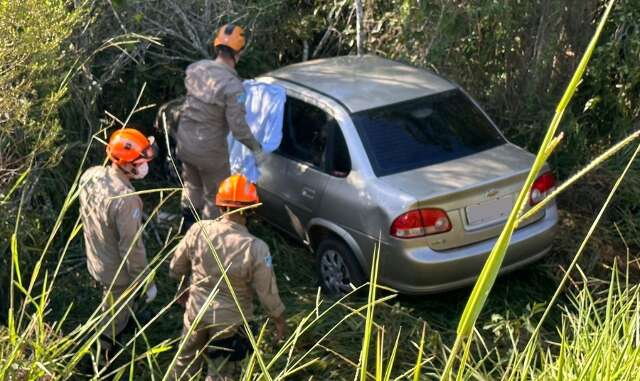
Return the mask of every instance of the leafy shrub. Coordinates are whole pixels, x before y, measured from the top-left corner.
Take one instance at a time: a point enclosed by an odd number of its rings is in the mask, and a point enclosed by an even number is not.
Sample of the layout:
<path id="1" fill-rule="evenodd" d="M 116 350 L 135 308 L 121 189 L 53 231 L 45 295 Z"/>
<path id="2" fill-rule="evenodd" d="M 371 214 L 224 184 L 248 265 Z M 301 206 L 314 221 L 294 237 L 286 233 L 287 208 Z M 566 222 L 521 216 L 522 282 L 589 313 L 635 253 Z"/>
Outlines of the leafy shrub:
<path id="1" fill-rule="evenodd" d="M 17 224 L 22 224 L 22 238 L 32 247 L 43 244 L 48 221 L 56 215 L 55 210 L 61 199 L 55 189 L 58 184 L 50 183 L 47 170 L 55 167 L 60 161 L 64 146 L 62 125 L 57 114 L 67 95 L 67 74 L 78 57 L 77 50 L 66 42 L 82 18 L 82 12 L 70 8 L 65 0 L 10 0 L 0 2 L 0 95 L 0 189 L 0 213 L 3 217 L 0 223 L 0 303 L 5 303 L 9 297 L 3 294 L 7 280 L 9 239 Z M 22 202 L 23 218 L 16 222 L 18 211 Z M 0 311 L 5 311 L 5 307 L 0 304 Z M 25 251 L 23 258 L 29 256 Z"/>

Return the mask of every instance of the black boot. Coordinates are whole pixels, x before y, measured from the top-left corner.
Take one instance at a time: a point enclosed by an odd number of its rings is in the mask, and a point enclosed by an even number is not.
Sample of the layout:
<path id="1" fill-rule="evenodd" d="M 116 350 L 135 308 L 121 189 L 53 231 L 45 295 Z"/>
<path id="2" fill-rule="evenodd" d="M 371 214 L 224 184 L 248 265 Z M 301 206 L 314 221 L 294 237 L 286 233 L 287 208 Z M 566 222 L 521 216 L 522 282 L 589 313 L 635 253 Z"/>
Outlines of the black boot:
<path id="1" fill-rule="evenodd" d="M 141 307 L 136 309 L 135 315 L 130 318 L 125 327 L 115 338 L 116 342 L 122 342 L 125 335 L 133 335 L 137 331 L 139 327 L 143 327 L 155 317 L 156 313 L 149 306 L 145 305 Z"/>

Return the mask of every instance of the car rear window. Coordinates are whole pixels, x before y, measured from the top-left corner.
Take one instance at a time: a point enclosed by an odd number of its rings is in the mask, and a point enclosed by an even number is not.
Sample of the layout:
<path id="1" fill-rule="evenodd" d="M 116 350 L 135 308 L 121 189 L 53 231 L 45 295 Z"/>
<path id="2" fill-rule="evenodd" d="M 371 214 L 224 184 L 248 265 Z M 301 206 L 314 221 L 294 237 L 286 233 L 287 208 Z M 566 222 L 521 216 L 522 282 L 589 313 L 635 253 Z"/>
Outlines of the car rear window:
<path id="1" fill-rule="evenodd" d="M 374 109 L 362 111 L 352 115 L 352 119 L 361 138 L 376 176 L 384 176 L 456 159 L 492 148 L 505 143 L 504 139 L 491 122 L 465 94 L 457 89 L 419 99 Z"/>

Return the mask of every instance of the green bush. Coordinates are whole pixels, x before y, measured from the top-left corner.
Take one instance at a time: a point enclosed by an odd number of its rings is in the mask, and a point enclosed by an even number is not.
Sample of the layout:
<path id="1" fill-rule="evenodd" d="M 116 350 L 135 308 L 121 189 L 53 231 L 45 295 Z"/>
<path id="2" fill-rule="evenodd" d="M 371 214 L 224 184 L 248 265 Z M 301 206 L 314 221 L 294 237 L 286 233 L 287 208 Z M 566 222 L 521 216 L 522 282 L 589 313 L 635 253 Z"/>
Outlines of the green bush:
<path id="1" fill-rule="evenodd" d="M 48 170 L 55 167 L 60 161 L 64 146 L 63 128 L 58 117 L 58 111 L 66 99 L 67 91 L 66 76 L 78 57 L 75 47 L 65 42 L 70 38 L 82 16 L 81 12 L 71 9 L 66 1 L 44 0 L 6 0 L 0 3 L 0 213 L 3 217 L 0 226 L 0 314 L 7 309 L 3 304 L 9 299 L 5 293 L 9 267 L 8 257 L 9 240 L 17 224 L 21 225 L 20 241 L 24 241 L 26 247 L 37 247 L 44 244 L 48 224 L 57 215 L 55 211 L 61 199 L 56 189 L 60 184 L 51 184 Z M 30 252 L 26 248 L 20 257 L 26 261 Z M 22 202 L 22 219 L 17 221 L 18 211 Z"/>
<path id="2" fill-rule="evenodd" d="M 279 66 L 302 60 L 355 53 L 355 20 L 352 1 L 282 1 L 128 0 L 82 3 L 91 8 L 75 9 L 69 0 L 0 0 L 0 216 L 0 304 L 6 302 L 10 238 L 17 226 L 19 260 L 27 273 L 35 255 L 39 255 L 71 183 L 68 176 L 77 170 L 78 155 L 92 134 L 112 122 L 105 111 L 124 119 L 129 113 L 143 86 L 147 84 L 140 106 L 159 104 L 182 94 L 185 65 L 209 54 L 207 44 L 218 24 L 233 20 L 251 27 L 251 42 L 238 71 L 248 77 Z M 366 51 L 437 71 L 461 84 L 482 103 L 510 139 L 531 149 L 536 148 L 602 11 L 602 0 L 460 1 L 366 0 L 364 23 Z M 563 179 L 629 132 L 640 115 L 640 3 L 636 0 L 619 1 L 609 20 L 599 46 L 560 128 L 566 137 L 550 162 Z M 544 378 L 557 378 L 566 368 L 571 375 L 597 370 L 602 361 L 586 364 L 582 360 L 588 355 L 621 359 L 636 352 L 619 350 L 634 344 L 623 335 L 637 331 L 637 287 L 626 291 L 616 285 L 607 301 L 585 291 L 570 298 L 574 305 L 556 313 L 564 318 L 564 329 L 556 335 L 562 343 L 557 350 L 544 344 L 534 364 L 545 365 L 540 369 L 517 369 Z M 52 316 L 41 310 L 25 319 L 17 334 L 0 327 L 0 369 L 11 353 L 17 353 L 11 360 L 27 379 L 43 378 L 45 373 L 33 359 L 52 366 L 47 369 L 70 378 L 69 354 L 77 361 L 88 349 L 80 347 L 93 329 L 90 323 L 81 325 L 71 334 L 63 330 L 61 318 L 58 325 L 41 324 Z M 468 376 L 491 378 L 507 374 L 510 359 L 528 334 L 541 306 L 536 303 L 525 316 L 506 313 L 485 324 L 495 335 L 494 348 L 476 348 L 477 357 L 468 362 Z M 371 334 L 371 319 L 388 325 L 387 339 L 373 344 L 383 356 L 370 352 L 371 365 L 393 365 L 388 360 L 395 336 L 414 344 L 400 346 L 394 373 L 411 370 L 422 347 L 418 318 L 397 306 L 378 305 L 367 322 Z M 295 359 L 314 359 L 308 370 L 310 376 L 327 370 L 351 377 L 355 369 L 337 355 L 358 361 L 364 320 L 357 316 L 308 356 L 296 350 Z M 560 200 L 573 224 L 588 222 L 626 161 L 627 152 L 609 161 L 606 167 L 587 178 Z M 626 238 L 637 240 L 637 170 L 633 167 L 620 191 L 610 220 L 618 222 Z M 437 355 L 423 358 L 431 376 L 440 374 L 446 352 L 439 337 L 448 345 L 451 333 L 442 325 L 427 333 L 427 350 Z M 303 326 L 302 317 L 313 315 L 316 301 L 313 287 L 301 288 L 299 284 L 313 282 L 304 277 L 289 294 L 295 313 L 289 322 Z M 316 332 L 300 338 L 305 347 L 311 347 L 342 316 L 334 316 L 313 326 Z M 63 315 L 66 293 L 52 293 L 54 316 Z M 134 121 L 149 126 L 155 113 L 153 106 L 132 116 Z M 442 320 L 452 321 L 450 299 L 440 303 Z M 595 236 L 611 245 L 617 233 L 609 228 Z M 167 366 L 161 360 L 142 372 L 163 372 Z M 281 257 L 299 266 L 299 252 Z M 559 245 L 565 256 L 575 252 L 574 245 Z M 162 329 L 180 321 L 173 311 Z M 619 320 L 600 319 L 610 310 Z M 103 158 L 101 145 L 94 144 L 97 157 Z M 358 299 L 347 308 L 363 306 Z M 70 249 L 82 260 L 77 246 Z M 157 355 L 148 345 L 149 357 Z M 376 337 L 385 330 L 375 327 Z M 402 336 L 396 328 L 404 323 Z M 43 296 L 34 289 L 33 298 Z M 73 221 L 73 204 L 68 217 Z M 15 224 L 19 210 L 23 217 Z M 0 305 L 0 316 L 7 308 Z M 564 352 L 565 360 L 555 355 Z"/>

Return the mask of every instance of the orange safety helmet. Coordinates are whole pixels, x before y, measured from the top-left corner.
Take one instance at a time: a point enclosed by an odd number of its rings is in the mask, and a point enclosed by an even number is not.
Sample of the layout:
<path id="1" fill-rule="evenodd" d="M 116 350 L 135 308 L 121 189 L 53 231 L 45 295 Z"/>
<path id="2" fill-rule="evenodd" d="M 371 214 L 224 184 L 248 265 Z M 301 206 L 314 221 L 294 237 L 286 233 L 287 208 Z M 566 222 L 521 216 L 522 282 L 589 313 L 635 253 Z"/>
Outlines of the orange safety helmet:
<path id="1" fill-rule="evenodd" d="M 132 128 L 124 128 L 116 131 L 111 135 L 106 149 L 107 155 L 110 160 L 120 166 L 131 163 L 135 164 L 139 162 L 152 160 L 155 154 L 155 142 L 153 137 L 148 138 L 139 131 Z"/>
<path id="2" fill-rule="evenodd" d="M 226 25 L 219 28 L 217 35 L 214 41 L 214 47 L 222 46 L 226 46 L 232 49 L 236 52 L 240 52 L 244 48 L 245 44 L 244 29 L 240 27 L 230 23 Z"/>
<path id="3" fill-rule="evenodd" d="M 226 207 L 239 208 L 259 203 L 256 186 L 252 183 L 248 181 L 246 177 L 240 174 L 236 174 L 229 177 L 222 182 L 217 193 L 215 202 L 217 206 Z"/>

